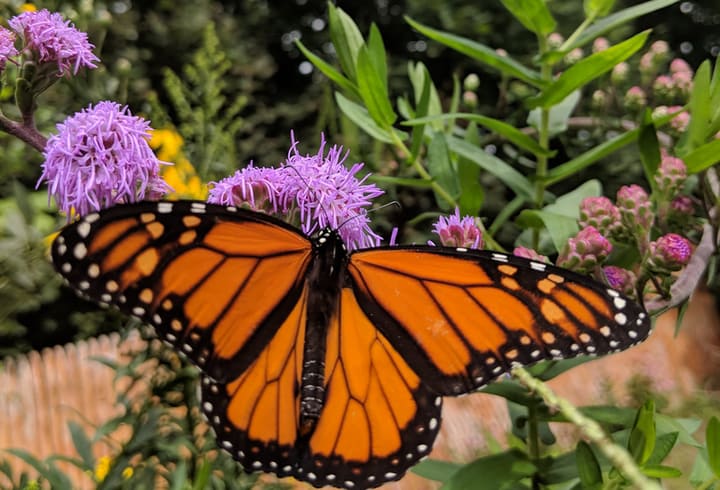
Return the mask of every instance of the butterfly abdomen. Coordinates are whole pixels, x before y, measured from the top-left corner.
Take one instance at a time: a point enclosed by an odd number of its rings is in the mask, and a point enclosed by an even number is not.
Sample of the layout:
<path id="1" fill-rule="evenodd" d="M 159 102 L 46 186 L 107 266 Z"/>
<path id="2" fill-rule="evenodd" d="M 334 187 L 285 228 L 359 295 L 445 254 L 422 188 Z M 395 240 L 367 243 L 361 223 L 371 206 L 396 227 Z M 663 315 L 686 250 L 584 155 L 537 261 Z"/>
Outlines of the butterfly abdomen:
<path id="1" fill-rule="evenodd" d="M 313 242 L 313 259 L 307 278 L 307 288 L 309 292 L 307 310 L 307 324 L 305 336 L 301 383 L 300 414 L 300 425 L 304 433 L 311 431 L 323 408 L 325 395 L 325 359 L 327 332 L 331 321 L 337 314 L 338 301 L 346 268 L 347 252 L 341 239 L 336 232 L 328 229 L 322 231 Z"/>

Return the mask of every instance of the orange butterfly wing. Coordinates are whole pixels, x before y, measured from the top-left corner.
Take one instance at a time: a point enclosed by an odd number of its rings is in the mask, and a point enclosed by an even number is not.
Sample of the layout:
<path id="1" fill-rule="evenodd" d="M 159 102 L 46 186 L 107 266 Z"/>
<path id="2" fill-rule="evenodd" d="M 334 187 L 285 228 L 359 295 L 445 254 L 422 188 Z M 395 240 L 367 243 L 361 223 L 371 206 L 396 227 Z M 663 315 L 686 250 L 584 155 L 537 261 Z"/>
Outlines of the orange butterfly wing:
<path id="1" fill-rule="evenodd" d="M 227 384 L 218 384 L 205 377 L 202 388 L 203 409 L 214 427 L 220 444 L 248 469 L 273 472 L 280 476 L 294 476 L 317 486 L 330 485 L 349 488 L 367 488 L 398 479 L 421 458 L 429 453 L 440 425 L 441 397 L 433 394 L 392 345 L 374 326 L 360 308 L 351 290 L 345 287 L 341 292 L 338 314 L 334 316 L 327 334 L 327 348 L 325 358 L 325 402 L 319 417 L 307 431 L 302 427 L 299 414 L 302 355 L 301 339 L 305 328 L 300 310 L 296 309 L 252 366 L 241 376 Z"/>
<path id="2" fill-rule="evenodd" d="M 241 373 L 275 334 L 282 322 L 299 301 L 312 251 L 312 244 L 292 227 L 278 220 L 251 212 L 196 202 L 147 202 L 128 206 L 120 206 L 89 215 L 63 229 L 52 245 L 53 261 L 61 274 L 83 294 L 100 303 L 116 305 L 122 311 L 153 325 L 161 338 L 171 343 L 212 376 L 220 380 L 231 378 Z"/>
<path id="3" fill-rule="evenodd" d="M 390 247 L 364 250 L 351 254 L 348 270 L 360 304 L 365 312 L 384 335 L 393 339 L 393 345 L 408 363 L 436 393 L 454 395 L 478 389 L 510 369 L 515 364 L 527 365 L 541 360 L 573 357 L 581 354 L 598 355 L 622 350 L 643 340 L 650 331 L 650 320 L 640 306 L 585 276 L 541 263 L 493 252 L 437 247 Z"/>

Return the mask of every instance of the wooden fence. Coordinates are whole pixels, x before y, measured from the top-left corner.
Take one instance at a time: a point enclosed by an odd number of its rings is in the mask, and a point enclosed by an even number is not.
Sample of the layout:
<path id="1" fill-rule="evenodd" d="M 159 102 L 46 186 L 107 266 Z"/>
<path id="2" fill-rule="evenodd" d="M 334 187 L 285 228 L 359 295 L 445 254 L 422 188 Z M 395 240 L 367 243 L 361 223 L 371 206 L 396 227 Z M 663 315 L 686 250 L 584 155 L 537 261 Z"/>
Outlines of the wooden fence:
<path id="1" fill-rule="evenodd" d="M 68 429 L 68 421 L 74 421 L 84 426 L 91 435 L 94 428 L 118 413 L 115 405 L 116 391 L 113 385 L 113 370 L 92 359 L 98 357 L 121 360 L 124 352 L 142 347 L 141 340 L 135 335 L 121 342 L 118 335 L 111 335 L 0 361 L 0 459 L 7 458 L 16 470 L 29 470 L 19 460 L 2 451 L 8 448 L 22 449 L 41 459 L 58 454 L 76 457 Z M 720 363 L 720 325 L 712 296 L 697 295 L 684 319 L 684 326 L 678 338 L 674 336 L 674 314 L 666 315 L 656 323 L 655 331 L 647 342 L 638 347 L 579 366 L 555 379 L 551 384 L 556 392 L 577 404 L 601 403 L 610 398 L 622 401 L 626 394 L 622 389 L 628 379 L 640 373 L 651 379 L 656 390 L 663 392 L 676 401 L 699 387 L 704 379 L 717 374 Z M 504 400 L 490 395 L 479 394 L 460 398 L 445 398 L 443 422 L 432 456 L 459 462 L 471 460 L 487 447 L 488 439 L 505 442 L 509 422 Z M 63 467 L 79 489 L 94 487 L 90 477 L 66 463 Z M 404 489 L 435 488 L 412 474 L 399 483 L 390 484 L 388 488 Z M 569 441 L 575 432 L 571 428 L 558 431 L 560 440 Z M 96 445 L 96 457 L 109 453 L 109 447 Z M 0 478 L 0 488 L 8 484 Z"/>

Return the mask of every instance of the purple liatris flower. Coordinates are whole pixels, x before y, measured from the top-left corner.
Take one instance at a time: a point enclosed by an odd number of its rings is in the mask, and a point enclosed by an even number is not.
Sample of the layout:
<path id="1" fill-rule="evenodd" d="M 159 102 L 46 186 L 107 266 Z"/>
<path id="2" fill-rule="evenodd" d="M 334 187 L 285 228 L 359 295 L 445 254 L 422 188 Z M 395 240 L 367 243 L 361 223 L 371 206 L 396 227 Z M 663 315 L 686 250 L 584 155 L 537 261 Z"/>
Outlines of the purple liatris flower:
<path id="1" fill-rule="evenodd" d="M 364 165 L 356 162 L 348 169 L 343 165 L 349 153 L 344 151 L 342 147 L 335 145 L 326 150 L 326 141 L 322 135 L 319 151 L 313 155 L 300 155 L 293 135 L 292 144 L 287 159 L 280 168 L 290 177 L 280 189 L 278 203 L 284 211 L 294 207 L 299 213 L 300 225 L 304 233 L 310 235 L 321 229 L 328 227 L 338 231 L 348 249 L 365 248 L 379 245 L 382 238 L 371 230 L 365 209 L 371 205 L 373 199 L 385 193 L 376 186 L 366 182 L 368 175 L 359 179 L 355 176 L 361 171 Z"/>
<path id="2" fill-rule="evenodd" d="M 146 197 L 157 198 L 171 190 L 159 176 L 159 161 L 148 144 L 150 127 L 147 121 L 130 113 L 129 109 L 114 102 L 104 101 L 78 112 L 57 125 L 58 134 L 49 137 L 44 152 L 43 172 L 38 182 L 47 181 L 50 195 L 54 197 L 57 204 L 71 219 L 73 215 L 84 215 L 91 211 L 108 207 L 117 203 L 138 201 Z"/>
<path id="3" fill-rule="evenodd" d="M 688 239 L 674 233 L 669 233 L 660 237 L 655 241 L 651 242 L 649 246 L 649 254 L 647 264 L 648 269 L 655 272 L 671 272 L 679 270 L 688 263 L 692 254 L 692 247 Z"/>
<path id="4" fill-rule="evenodd" d="M 628 296 L 634 296 L 634 290 L 636 282 L 636 276 L 632 271 L 616 266 L 605 266 L 603 269 L 608 285 L 614 289 Z"/>
<path id="5" fill-rule="evenodd" d="M 8 22 L 11 28 L 23 38 L 25 49 L 33 54 L 36 60 L 41 63 L 56 63 L 59 77 L 77 73 L 81 67 L 95 68 L 99 59 L 92 53 L 93 45 L 88 41 L 87 34 L 76 29 L 70 21 L 66 21 L 60 13 L 52 13 L 44 9 L 37 11 L 28 11 L 12 18 Z"/>
<path id="6" fill-rule="evenodd" d="M 580 213 L 579 223 L 582 228 L 589 227 L 594 227 L 600 233 L 608 237 L 616 237 L 622 226 L 620 214 L 618 209 L 608 197 L 601 196 L 599 197 L 590 197 L 583 199 L 580 206 L 579 215 Z"/>
<path id="7" fill-rule="evenodd" d="M 543 263 L 550 263 L 549 258 L 543 255 L 532 249 L 521 246 L 517 246 L 513 251 L 514 256 L 520 257 L 532 260 Z"/>
<path id="8" fill-rule="evenodd" d="M 0 71 L 4 69 L 8 60 L 13 57 L 17 56 L 18 52 L 14 44 L 15 40 L 15 36 L 14 33 L 4 28 L 0 27 Z"/>
<path id="9" fill-rule="evenodd" d="M 482 248 L 482 233 L 476 222 L 476 218 L 470 216 L 460 217 L 460 213 L 457 207 L 455 213 L 446 217 L 442 215 L 433 226 L 433 230 L 440 238 L 442 246 L 471 248 L 476 249 Z"/>
<path id="10" fill-rule="evenodd" d="M 654 218 L 651 201 L 647 193 L 641 186 L 634 185 L 624 186 L 619 189 L 616 199 L 617 206 L 620 212 L 621 220 L 623 225 L 631 234 L 637 238 L 644 238 L 651 226 Z"/>
<path id="11" fill-rule="evenodd" d="M 588 226 L 580 231 L 575 237 L 569 239 L 568 243 L 559 256 L 556 262 L 558 266 L 562 267 L 586 274 L 592 271 L 603 262 L 605 261 L 612 250 L 612 244 L 592 226 Z"/>
<path id="12" fill-rule="evenodd" d="M 659 193 L 670 198 L 677 194 L 680 189 L 684 184 L 687 178 L 687 165 L 680 159 L 663 152 L 660 165 L 654 178 L 657 184 Z"/>
<path id="13" fill-rule="evenodd" d="M 252 163 L 247 167 L 237 171 L 231 176 L 216 182 L 210 182 L 213 187 L 209 190 L 208 202 L 229 206 L 247 207 L 255 211 L 265 212 L 269 214 L 277 214 L 280 210 L 278 203 L 281 188 L 286 185 L 293 178 L 298 178 L 291 175 L 284 169 L 265 167 L 255 167 Z M 283 213 L 288 211 L 284 208 Z"/>

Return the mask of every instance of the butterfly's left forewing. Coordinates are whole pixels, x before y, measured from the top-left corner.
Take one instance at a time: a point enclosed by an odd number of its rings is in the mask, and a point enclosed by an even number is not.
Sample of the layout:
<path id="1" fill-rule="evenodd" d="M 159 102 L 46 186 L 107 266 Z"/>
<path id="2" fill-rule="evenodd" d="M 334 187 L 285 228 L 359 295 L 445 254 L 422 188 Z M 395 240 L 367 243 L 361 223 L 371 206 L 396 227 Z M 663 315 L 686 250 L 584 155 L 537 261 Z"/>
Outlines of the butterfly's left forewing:
<path id="1" fill-rule="evenodd" d="M 82 218 L 63 229 L 52 245 L 52 259 L 58 271 L 82 294 L 102 304 L 109 304 L 154 326 L 160 337 L 171 343 L 216 379 L 226 379 L 241 373 L 270 339 L 299 300 L 312 250 L 310 242 L 296 230 L 281 222 L 260 214 L 197 202 L 149 202 L 117 206 Z"/>
<path id="2" fill-rule="evenodd" d="M 397 350 L 434 390 L 445 395 L 455 395 L 479 388 L 506 372 L 515 364 L 527 365 L 541 360 L 573 357 L 581 354 L 598 355 L 622 350 L 643 340 L 649 333 L 650 321 L 643 309 L 625 297 L 588 277 L 542 263 L 498 253 L 440 247 L 391 247 L 357 251 L 350 256 L 349 271 L 360 305 L 382 333 L 392 340 Z"/>

